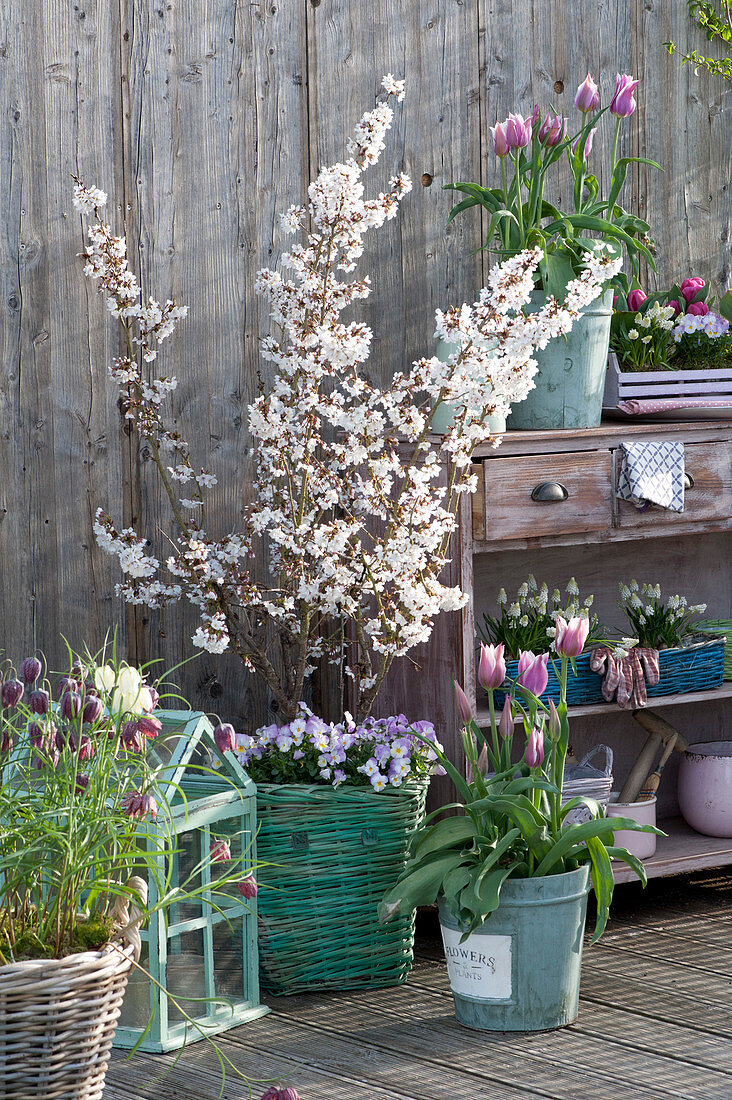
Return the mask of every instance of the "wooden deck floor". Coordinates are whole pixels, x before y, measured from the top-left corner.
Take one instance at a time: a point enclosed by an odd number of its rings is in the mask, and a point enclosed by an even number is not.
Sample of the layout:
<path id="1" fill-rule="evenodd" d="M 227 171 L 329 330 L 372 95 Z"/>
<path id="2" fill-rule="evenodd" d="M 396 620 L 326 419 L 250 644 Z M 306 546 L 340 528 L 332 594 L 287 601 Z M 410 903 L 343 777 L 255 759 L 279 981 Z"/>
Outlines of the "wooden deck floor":
<path id="1" fill-rule="evenodd" d="M 406 986 L 366 993 L 316 994 L 271 1000 L 271 1015 L 220 1037 L 221 1047 L 236 1066 L 258 1082 L 251 1095 L 258 1099 L 266 1084 L 276 1076 L 297 1088 L 303 1100 L 616 1100 L 732 1100 L 732 872 L 707 872 L 651 882 L 644 893 L 634 884 L 617 889 L 612 923 L 601 943 L 585 952 L 580 1013 L 577 1025 L 558 1031 L 526 1035 L 489 1034 L 465 1030 L 456 1024 L 435 923 L 423 919 L 418 936 L 418 960 Z M 216 1057 L 206 1043 L 196 1043 L 179 1057 L 137 1054 L 129 1061 L 115 1051 L 104 1100 L 212 1100 L 220 1094 L 220 1072 Z M 228 1075 L 223 1095 L 228 1100 L 249 1100 L 247 1083 Z"/>

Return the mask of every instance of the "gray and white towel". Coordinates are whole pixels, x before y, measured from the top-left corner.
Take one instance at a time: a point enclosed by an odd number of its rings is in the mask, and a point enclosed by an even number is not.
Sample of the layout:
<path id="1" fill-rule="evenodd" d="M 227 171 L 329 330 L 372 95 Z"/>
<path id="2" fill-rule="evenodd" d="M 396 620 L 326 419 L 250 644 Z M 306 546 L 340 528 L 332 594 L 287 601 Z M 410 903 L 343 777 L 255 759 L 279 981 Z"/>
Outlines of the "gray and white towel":
<path id="1" fill-rule="evenodd" d="M 640 510 L 644 510 L 651 504 L 677 512 L 684 512 L 684 482 L 685 468 L 683 443 L 661 441 L 621 443 L 621 464 L 618 477 L 617 497 L 630 501 Z"/>

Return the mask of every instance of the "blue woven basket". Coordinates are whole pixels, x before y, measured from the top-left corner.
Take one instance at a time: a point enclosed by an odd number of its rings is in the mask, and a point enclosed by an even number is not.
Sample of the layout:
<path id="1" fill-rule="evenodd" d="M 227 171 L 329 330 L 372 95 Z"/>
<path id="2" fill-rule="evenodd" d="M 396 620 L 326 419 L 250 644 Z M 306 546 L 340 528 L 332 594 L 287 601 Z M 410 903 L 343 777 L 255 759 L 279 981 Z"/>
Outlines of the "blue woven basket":
<path id="1" fill-rule="evenodd" d="M 694 641 L 685 647 L 659 651 L 659 666 L 660 676 L 658 685 L 646 687 L 648 698 L 699 691 L 719 687 L 723 683 L 725 638 L 708 639 Z M 567 705 L 585 705 L 605 702 L 602 695 L 602 676 L 592 671 L 590 667 L 590 655 L 588 651 L 576 658 L 576 676 L 569 667 L 567 691 Z M 559 683 L 550 660 L 548 669 L 549 677 L 546 691 L 542 694 L 541 699 L 546 705 L 550 699 L 558 704 L 560 695 Z M 518 670 L 518 661 L 507 662 L 507 678 L 515 680 Z M 497 709 L 503 706 L 505 693 L 497 691 L 494 696 Z"/>

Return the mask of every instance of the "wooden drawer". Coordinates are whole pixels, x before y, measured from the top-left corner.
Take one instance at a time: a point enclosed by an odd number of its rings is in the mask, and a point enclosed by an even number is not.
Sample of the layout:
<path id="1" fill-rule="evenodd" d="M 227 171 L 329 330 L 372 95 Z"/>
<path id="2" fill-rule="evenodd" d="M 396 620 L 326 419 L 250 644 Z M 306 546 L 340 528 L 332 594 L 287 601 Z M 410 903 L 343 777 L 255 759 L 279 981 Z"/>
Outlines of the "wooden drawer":
<path id="1" fill-rule="evenodd" d="M 486 541 L 536 538 L 583 532 L 607 531 L 612 525 L 612 459 L 610 450 L 488 459 L 483 461 L 483 485 L 478 488 L 483 495 L 481 530 L 475 536 Z M 532 499 L 532 491 L 545 482 L 560 484 L 567 491 L 566 500 L 543 502 Z"/>
<path id="2" fill-rule="evenodd" d="M 617 500 L 617 524 L 622 529 L 652 528 L 680 526 L 698 521 L 723 521 L 732 518 L 732 443 L 723 440 L 717 443 L 704 443 L 685 445 L 685 470 L 693 481 L 693 487 L 686 489 L 684 513 L 677 513 L 653 506 L 641 513 L 631 502 Z M 620 450 L 614 452 L 615 464 L 619 470 Z"/>

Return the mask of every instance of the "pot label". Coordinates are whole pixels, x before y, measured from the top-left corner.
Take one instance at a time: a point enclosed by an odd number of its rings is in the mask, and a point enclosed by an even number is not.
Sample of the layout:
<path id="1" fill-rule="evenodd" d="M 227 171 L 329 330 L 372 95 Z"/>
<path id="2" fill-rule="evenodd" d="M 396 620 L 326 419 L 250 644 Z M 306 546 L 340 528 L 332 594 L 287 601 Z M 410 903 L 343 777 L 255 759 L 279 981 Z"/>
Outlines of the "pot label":
<path id="1" fill-rule="evenodd" d="M 512 937 L 508 935 L 471 935 L 461 944 L 462 932 L 442 926 L 441 928 L 450 984 L 455 993 L 469 997 L 494 1000 L 508 1000 L 512 993 Z"/>

